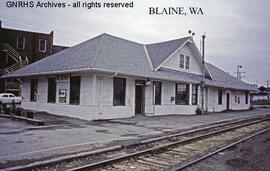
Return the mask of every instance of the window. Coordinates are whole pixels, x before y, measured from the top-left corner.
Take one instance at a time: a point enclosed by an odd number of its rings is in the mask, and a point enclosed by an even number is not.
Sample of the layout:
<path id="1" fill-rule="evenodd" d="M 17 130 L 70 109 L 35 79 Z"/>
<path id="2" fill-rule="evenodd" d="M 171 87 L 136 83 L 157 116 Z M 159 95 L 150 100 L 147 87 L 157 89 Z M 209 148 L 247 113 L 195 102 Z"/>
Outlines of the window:
<path id="1" fill-rule="evenodd" d="M 198 93 L 198 86 L 196 85 L 192 85 L 192 105 L 197 105 Z"/>
<path id="2" fill-rule="evenodd" d="M 249 93 L 247 91 L 245 94 L 245 103 L 248 104 L 249 98 Z"/>
<path id="3" fill-rule="evenodd" d="M 188 56 L 186 56 L 185 67 L 185 69 L 189 69 L 190 65 L 189 66 L 190 62 L 190 57 Z"/>
<path id="4" fill-rule="evenodd" d="M 39 39 L 39 51 L 42 52 L 46 52 L 47 48 L 47 40 L 43 39 Z"/>
<path id="5" fill-rule="evenodd" d="M 161 105 L 161 97 L 162 87 L 162 83 L 160 82 L 154 82 L 154 85 L 155 89 L 154 87 L 155 93 L 155 105 Z"/>
<path id="6" fill-rule="evenodd" d="M 222 97 L 223 91 L 222 90 L 218 90 L 218 104 L 221 105 L 222 105 Z"/>
<path id="7" fill-rule="evenodd" d="M 179 66 L 180 68 L 184 68 L 184 58 L 185 58 L 183 54 L 180 54 L 180 62 Z"/>
<path id="8" fill-rule="evenodd" d="M 31 81 L 30 85 L 31 83 L 30 88 L 30 101 L 32 102 L 36 102 L 37 100 L 37 92 L 38 86 L 37 81 L 38 83 L 37 79 L 31 79 Z"/>
<path id="9" fill-rule="evenodd" d="M 70 77 L 70 104 L 78 104 L 76 105 L 80 104 L 80 76 L 72 76 L 74 77 Z"/>
<path id="10" fill-rule="evenodd" d="M 189 102 L 189 85 L 187 84 L 176 84 L 176 88 L 175 103 L 177 105 L 187 105 Z"/>
<path id="11" fill-rule="evenodd" d="M 15 95 L 10 94 L 9 97 L 15 97 Z"/>
<path id="12" fill-rule="evenodd" d="M 55 78 L 49 78 L 48 81 L 48 97 L 47 102 L 50 103 L 55 103 L 56 101 L 56 82 Z"/>
<path id="13" fill-rule="evenodd" d="M 126 79 L 124 78 L 119 78 L 115 77 L 113 83 L 113 105 L 116 106 L 124 106 L 125 104 L 126 83 Z"/>
<path id="14" fill-rule="evenodd" d="M 17 37 L 17 49 L 20 50 L 24 50 L 25 48 L 25 37 Z"/>

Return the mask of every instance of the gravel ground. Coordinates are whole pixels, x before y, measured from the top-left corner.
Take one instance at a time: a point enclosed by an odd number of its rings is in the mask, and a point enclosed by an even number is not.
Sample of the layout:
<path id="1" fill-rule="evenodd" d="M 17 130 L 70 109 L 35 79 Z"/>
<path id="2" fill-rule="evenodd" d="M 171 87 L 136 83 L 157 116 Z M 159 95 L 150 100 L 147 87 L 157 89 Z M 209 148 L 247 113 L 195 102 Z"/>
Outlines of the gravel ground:
<path id="1" fill-rule="evenodd" d="M 187 171 L 269 171 L 270 165 L 270 130 L 268 132 L 255 137 L 244 142 L 234 147 L 211 157 L 201 162 L 200 162 L 193 166 L 184 170 Z"/>

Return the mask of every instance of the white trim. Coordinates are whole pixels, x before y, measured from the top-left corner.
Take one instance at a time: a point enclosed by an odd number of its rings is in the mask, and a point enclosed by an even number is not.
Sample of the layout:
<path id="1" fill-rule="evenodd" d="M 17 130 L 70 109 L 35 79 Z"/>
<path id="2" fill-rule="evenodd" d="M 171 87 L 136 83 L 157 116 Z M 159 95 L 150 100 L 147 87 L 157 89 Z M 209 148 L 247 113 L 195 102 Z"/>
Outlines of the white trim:
<path id="1" fill-rule="evenodd" d="M 25 50 L 25 37 L 17 37 L 16 47 L 18 50 Z M 19 39 L 22 38 L 23 38 L 23 48 L 21 49 L 22 48 L 19 49 Z"/>
<path id="2" fill-rule="evenodd" d="M 215 80 L 208 68 L 208 67 L 205 62 L 205 67 L 209 74 L 212 80 L 215 81 Z"/>
<path id="3" fill-rule="evenodd" d="M 193 40 L 194 39 L 190 40 L 190 43 L 195 45 L 192 47 L 196 47 L 195 48 L 197 54 L 200 58 L 201 61 L 202 59 L 201 54 L 198 48 Z M 215 80 L 208 68 L 206 64 L 204 64 L 205 67 L 207 72 L 213 81 L 214 80 Z"/>
<path id="4" fill-rule="evenodd" d="M 143 45 L 146 55 L 147 58 L 149 62 L 151 69 L 154 70 L 153 65 L 148 53 L 147 49 L 145 45 Z"/>
<path id="5" fill-rule="evenodd" d="M 47 51 L 47 40 L 45 39 L 39 39 L 39 49 L 38 47 L 39 51 L 39 52 L 43 52 L 43 53 Z M 45 41 L 45 45 L 44 50 L 42 50 L 40 49 L 41 41 Z"/>
<path id="6" fill-rule="evenodd" d="M 189 39 L 188 39 L 178 48 L 168 57 L 154 70 L 156 71 L 165 64 L 168 60 L 174 56 L 174 54 L 176 54 L 188 41 L 189 43 Z"/>

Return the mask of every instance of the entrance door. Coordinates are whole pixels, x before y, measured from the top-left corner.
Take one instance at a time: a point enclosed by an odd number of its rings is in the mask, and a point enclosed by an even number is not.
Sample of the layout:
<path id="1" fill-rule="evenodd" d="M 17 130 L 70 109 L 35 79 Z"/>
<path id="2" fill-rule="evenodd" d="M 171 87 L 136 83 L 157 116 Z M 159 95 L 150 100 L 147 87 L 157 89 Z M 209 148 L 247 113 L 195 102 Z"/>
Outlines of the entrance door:
<path id="1" fill-rule="evenodd" d="M 227 93 L 227 110 L 231 109 L 230 108 L 230 93 Z"/>
<path id="2" fill-rule="evenodd" d="M 143 114 L 144 112 L 144 89 L 145 81 L 143 80 L 136 80 L 135 83 L 135 114 Z"/>

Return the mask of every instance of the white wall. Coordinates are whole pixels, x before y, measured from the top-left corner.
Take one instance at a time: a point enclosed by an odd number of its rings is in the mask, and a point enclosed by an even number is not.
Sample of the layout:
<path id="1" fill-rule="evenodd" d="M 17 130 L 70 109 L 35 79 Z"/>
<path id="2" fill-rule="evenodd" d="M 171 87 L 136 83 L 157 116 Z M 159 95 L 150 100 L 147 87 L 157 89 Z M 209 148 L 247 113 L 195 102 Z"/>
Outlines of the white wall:
<path id="1" fill-rule="evenodd" d="M 186 115 L 195 114 L 195 112 L 198 106 L 189 104 L 190 105 L 175 105 L 175 100 L 171 101 L 171 97 L 175 98 L 175 82 L 167 82 L 163 81 L 162 84 L 161 103 L 161 105 L 154 105 L 154 115 L 162 115 L 177 114 Z M 191 96 L 191 93 L 190 94 Z"/>
<path id="2" fill-rule="evenodd" d="M 199 61 L 195 58 L 194 54 L 189 47 L 189 46 L 190 45 L 186 44 L 167 61 L 162 67 L 176 70 L 181 71 L 197 74 L 201 75 L 202 71 L 201 70 L 201 66 Z M 180 54 L 182 54 L 190 56 L 190 69 L 184 69 L 179 67 L 180 61 Z"/>
<path id="3" fill-rule="evenodd" d="M 247 105 L 246 103 L 245 98 L 245 91 L 234 90 L 226 89 L 221 89 L 223 90 L 222 99 L 222 105 L 218 104 L 218 90 L 220 89 L 213 87 L 208 87 L 208 101 L 206 100 L 207 105 L 208 103 L 208 111 L 211 112 L 219 112 L 223 111 L 227 109 L 227 93 L 231 94 L 230 95 L 230 104 L 229 106 L 231 110 L 242 110 L 249 109 L 250 107 L 250 102 L 249 100 Z M 235 96 L 239 97 L 240 99 L 240 103 L 236 102 L 235 101 Z"/>
<path id="4" fill-rule="evenodd" d="M 125 106 L 113 106 L 113 77 L 109 75 L 91 74 L 80 74 L 81 78 L 80 105 L 73 105 L 69 104 L 69 93 L 70 85 L 69 81 L 63 82 L 57 82 L 56 99 L 56 103 L 47 103 L 48 83 L 48 77 L 37 77 L 38 81 L 38 85 L 37 102 L 30 102 L 30 79 L 23 79 L 22 97 L 23 96 L 22 108 L 41 111 L 45 111 L 49 113 L 74 117 L 89 120 L 101 119 L 124 118 L 135 116 L 135 78 L 126 78 L 126 91 Z M 195 114 L 197 107 L 201 105 L 200 88 L 198 91 L 198 105 L 191 105 L 191 98 L 188 105 L 175 105 L 175 100 L 171 100 L 172 97 L 175 98 L 175 82 L 162 81 L 161 105 L 154 105 L 154 92 L 152 83 L 145 86 L 145 114 L 150 116 L 157 115 L 179 114 L 186 115 Z M 205 107 L 211 112 L 217 112 L 226 110 L 226 92 L 230 93 L 230 109 L 234 110 L 247 109 L 249 108 L 250 104 L 245 104 L 245 92 L 243 91 L 223 90 L 223 94 L 222 105 L 218 105 L 218 88 L 208 87 L 208 91 L 205 91 Z M 58 93 L 60 89 L 67 89 L 67 99 L 66 103 L 60 103 Z M 240 97 L 240 103 L 235 102 L 235 96 Z M 191 84 L 189 84 L 190 88 L 190 99 L 191 97 Z"/>
<path id="5" fill-rule="evenodd" d="M 38 91 L 37 95 L 38 97 L 37 102 L 30 102 L 30 79 L 25 79 L 23 83 L 22 94 L 24 98 L 22 103 L 22 107 L 26 109 L 36 110 L 40 111 L 44 111 L 55 114 L 62 115 L 84 119 L 89 120 L 99 119 L 122 118 L 134 116 L 135 98 L 135 83 L 134 79 L 128 78 L 126 82 L 126 106 L 113 106 L 113 78 L 110 76 L 95 76 L 96 80 L 92 78 L 94 78 L 94 74 L 82 74 L 81 77 L 80 105 L 73 105 L 69 104 L 69 92 L 70 86 L 69 82 L 57 82 L 57 90 L 56 103 L 47 103 L 47 91 L 48 85 L 46 77 L 38 77 Z M 66 103 L 60 103 L 58 99 L 59 99 L 58 94 L 59 89 L 67 89 L 67 99 Z M 97 85 L 93 86 L 93 80 L 95 80 Z M 92 88 L 95 87 L 95 90 Z M 95 98 L 92 97 L 95 96 Z"/>

